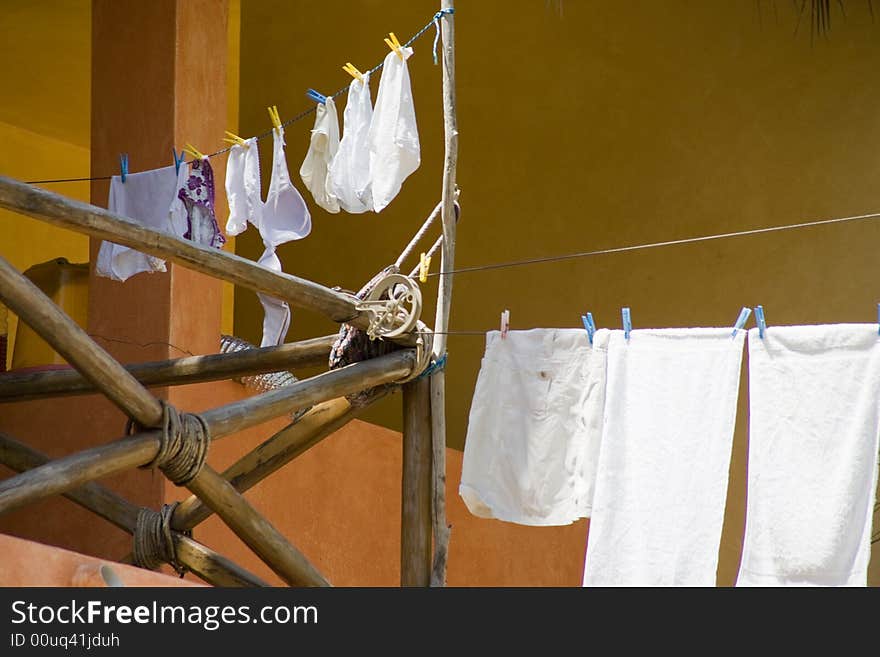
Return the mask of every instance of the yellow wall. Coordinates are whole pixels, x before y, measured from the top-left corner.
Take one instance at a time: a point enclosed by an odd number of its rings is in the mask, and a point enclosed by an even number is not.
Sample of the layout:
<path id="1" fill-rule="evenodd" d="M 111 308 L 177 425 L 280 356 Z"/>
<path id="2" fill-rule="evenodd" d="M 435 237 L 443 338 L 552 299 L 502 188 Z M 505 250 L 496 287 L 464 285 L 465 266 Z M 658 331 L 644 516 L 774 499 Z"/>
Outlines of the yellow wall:
<path id="1" fill-rule="evenodd" d="M 5 36 L 0 42 L 0 87 L 15 93 L 4 93 L 0 106 L 0 174 L 27 181 L 90 176 L 91 102 L 91 0 L 47 0 L 36 3 L 25 0 L 6 0 L 0 12 L 0 32 Z M 0 210 L 0 221 L 4 227 L 0 245 L 0 255 L 21 270 L 56 257 L 64 257 L 75 264 L 89 260 L 88 236 L 52 227 L 48 224 Z M 227 122 L 234 130 L 238 122 L 238 73 L 240 18 L 240 0 L 233 0 L 230 4 Z M 80 200 L 89 201 L 89 182 L 44 184 L 45 189 Z M 233 327 L 233 285 L 225 284 L 222 331 L 231 334 Z M 6 365 L 11 365 L 17 325 L 16 317 L 10 316 L 10 342 Z M 102 171 L 94 175 L 113 174 L 117 171 Z M 125 150 L 125 144 L 119 144 L 120 153 Z"/>
<path id="2" fill-rule="evenodd" d="M 835 7 L 831 34 L 811 45 L 808 14 L 795 35 L 796 13 L 791 4 L 750 3 L 669 1 L 630 3 L 459 0 L 456 13 L 458 110 L 461 137 L 458 175 L 463 212 L 458 230 L 457 262 L 464 267 L 877 211 L 880 158 L 880 86 L 872 83 L 880 60 L 878 29 L 865 5 L 849 3 L 845 22 Z M 461 275 L 454 284 L 451 327 L 470 331 L 496 328 L 501 310 L 510 308 L 512 328 L 580 326 L 580 315 L 590 309 L 599 326 L 620 326 L 620 307 L 630 306 L 635 327 L 732 325 L 742 305 L 763 304 L 771 324 L 876 320 L 877 293 L 871 283 L 879 221 L 859 223 Z M 320 3 L 267 0 L 243 5 L 241 130 L 249 136 L 269 128 L 266 106 L 275 103 L 285 119 L 309 107 L 307 87 L 331 94 L 351 80 L 339 67 L 349 60 L 363 70 L 379 62 L 388 50 L 381 39 L 393 30 L 403 41 L 427 22 L 439 5 L 436 1 L 327 0 Z M 286 272 L 354 290 L 395 258 L 439 198 L 442 160 L 441 73 L 431 60 L 433 27 L 417 43 L 410 65 L 422 147 L 422 164 L 390 206 L 379 215 L 330 215 L 311 202 L 313 230 L 309 238 L 279 248 Z M 449 337 L 449 446 L 463 447 L 467 412 L 484 344 L 480 336 Z M 288 162 L 295 185 L 305 191 L 297 173 L 308 144 L 313 115 L 286 130 Z M 242 290 L 237 296 L 236 333 L 254 340 L 259 334 L 261 312 L 254 294 Z M 333 332 L 331 323 L 294 309 L 289 340 Z M 399 399 L 395 396 L 370 418 L 399 428 Z M 262 249 L 254 230 L 239 238 L 239 254 L 256 258 Z M 266 175 L 272 143 L 260 142 Z M 435 296 L 436 278 L 423 289 L 428 300 Z M 425 319 L 434 323 L 431 303 Z"/>
<path id="3" fill-rule="evenodd" d="M 25 181 L 89 176 L 90 106 L 90 38 L 91 4 L 89 0 L 52 0 L 36 3 L 25 0 L 6 0 L 0 13 L 0 31 L 4 36 L 0 43 L 0 88 L 5 89 L 0 106 L 0 174 Z M 56 257 L 65 257 L 73 263 L 88 261 L 88 240 L 86 236 L 52 227 L 47 224 L 0 210 L 0 223 L 3 227 L 0 243 L 0 255 L 21 270 Z M 81 200 L 89 200 L 89 184 L 85 183 L 45 184 L 47 189 Z M 11 363 L 17 322 L 10 317 L 10 346 L 7 365 Z"/>
<path id="4" fill-rule="evenodd" d="M 668 1 L 631 3 L 459 0 L 456 14 L 462 217 L 458 228 L 457 263 L 462 266 L 503 262 L 880 211 L 877 182 L 880 177 L 880 86 L 874 82 L 880 61 L 879 28 L 864 3 L 846 3 L 847 19 L 832 2 L 832 32 L 811 42 L 808 14 L 795 34 L 797 15 L 793 3 Z M 860 222 L 460 275 L 454 285 L 452 329 L 484 331 L 498 326 L 500 311 L 510 308 L 512 328 L 580 327 L 580 315 L 590 309 L 599 326 L 620 327 L 620 308 L 630 305 L 635 328 L 732 325 L 742 306 L 763 304 L 769 324 L 876 321 L 877 288 L 873 283 L 880 221 Z M 320 3 L 268 1 L 242 4 L 242 136 L 264 132 L 269 126 L 265 106 L 277 103 L 283 119 L 308 108 L 307 87 L 331 94 L 351 80 L 340 68 L 348 60 L 363 70 L 379 62 L 387 51 L 382 39 L 391 30 L 405 41 L 434 14 L 436 1 L 326 0 Z M 395 258 L 439 198 L 442 161 L 441 74 L 430 58 L 433 28 L 418 41 L 410 65 L 422 146 L 422 164 L 390 207 L 378 215 L 329 215 L 310 201 L 314 230 L 309 238 L 279 248 L 286 272 L 354 290 Z M 449 445 L 461 449 L 484 341 L 480 336 L 450 336 L 447 374 Z M 737 569 L 744 518 L 747 386 L 742 386 L 719 582 L 731 582 Z M 253 294 L 242 292 L 237 297 L 236 330 L 243 338 L 257 338 L 262 314 Z M 311 117 L 287 129 L 288 160 L 295 185 L 304 190 L 296 172 L 306 153 Z M 331 323 L 294 309 L 289 340 L 333 332 Z M 365 418 L 400 428 L 398 395 Z M 257 258 L 262 246 L 250 230 L 239 241 L 239 254 Z M 428 300 L 436 293 L 434 278 L 423 289 Z M 261 143 L 265 173 L 270 150 Z M 431 303 L 425 317 L 433 323 Z"/>

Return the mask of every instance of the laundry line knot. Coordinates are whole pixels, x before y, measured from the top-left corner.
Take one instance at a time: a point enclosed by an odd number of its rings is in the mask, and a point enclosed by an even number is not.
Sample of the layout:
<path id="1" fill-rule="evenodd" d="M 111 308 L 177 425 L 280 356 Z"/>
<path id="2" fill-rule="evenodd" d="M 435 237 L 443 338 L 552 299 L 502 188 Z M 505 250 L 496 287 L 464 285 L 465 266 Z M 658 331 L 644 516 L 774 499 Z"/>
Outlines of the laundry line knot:
<path id="1" fill-rule="evenodd" d="M 198 475 L 205 462 L 210 441 L 210 432 L 206 421 L 198 414 L 182 413 L 166 402 L 159 400 L 163 408 L 163 417 L 161 429 L 160 446 L 156 456 L 151 462 L 141 467 L 158 467 L 170 481 L 179 486 L 184 486 Z"/>
<path id="2" fill-rule="evenodd" d="M 446 8 L 439 11 L 434 15 L 433 20 L 435 28 L 435 38 L 433 44 L 433 61 L 434 65 L 438 64 L 437 48 L 440 35 L 440 25 L 439 21 L 443 16 L 445 14 L 454 14 L 454 8 Z"/>
<path id="3" fill-rule="evenodd" d="M 138 513 L 133 539 L 133 563 L 139 567 L 151 570 L 155 570 L 164 563 L 169 564 L 182 578 L 188 569 L 178 562 L 171 527 L 171 520 L 175 510 L 179 503 L 170 504 L 165 504 L 159 512 L 146 508 L 141 508 Z M 192 532 L 182 532 L 188 536 Z"/>

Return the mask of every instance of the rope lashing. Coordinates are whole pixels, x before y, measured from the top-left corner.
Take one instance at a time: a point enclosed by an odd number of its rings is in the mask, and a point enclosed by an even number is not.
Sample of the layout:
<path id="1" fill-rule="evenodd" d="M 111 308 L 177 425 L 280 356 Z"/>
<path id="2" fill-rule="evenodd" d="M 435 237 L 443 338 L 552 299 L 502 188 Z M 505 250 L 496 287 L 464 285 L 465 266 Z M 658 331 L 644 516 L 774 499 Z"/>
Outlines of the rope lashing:
<path id="1" fill-rule="evenodd" d="M 146 508 L 141 508 L 138 513 L 135 530 L 133 536 L 133 561 L 135 565 L 154 571 L 166 562 L 182 577 L 188 569 L 178 562 L 170 523 L 175 509 L 179 503 L 175 503 L 163 505 L 161 511 L 156 511 Z"/>
<path id="2" fill-rule="evenodd" d="M 160 400 L 163 407 L 163 419 L 159 450 L 153 461 L 143 466 L 144 468 L 158 467 L 170 481 L 182 487 L 198 475 L 205 462 L 210 441 L 209 429 L 204 419 L 197 414 L 179 413 L 172 405 Z"/>
<path id="3" fill-rule="evenodd" d="M 439 371 L 445 369 L 448 353 L 444 353 L 441 357 L 433 361 L 417 378 L 422 378 L 430 376 Z"/>
<path id="4" fill-rule="evenodd" d="M 432 52 L 434 65 L 438 64 L 437 48 L 441 30 L 439 21 L 443 16 L 445 14 L 454 14 L 454 8 L 447 8 L 439 11 L 433 16 L 433 23 L 436 29 Z"/>

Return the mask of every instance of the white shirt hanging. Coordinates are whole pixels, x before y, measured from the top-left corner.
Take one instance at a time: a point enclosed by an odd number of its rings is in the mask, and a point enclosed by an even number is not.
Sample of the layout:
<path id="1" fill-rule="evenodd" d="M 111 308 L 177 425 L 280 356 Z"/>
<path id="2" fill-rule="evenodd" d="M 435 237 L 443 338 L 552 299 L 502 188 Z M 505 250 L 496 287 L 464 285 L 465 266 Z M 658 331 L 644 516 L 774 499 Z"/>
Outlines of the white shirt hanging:
<path id="1" fill-rule="evenodd" d="M 373 114 L 371 95 L 369 84 L 369 73 L 364 73 L 363 81 L 353 80 L 349 86 L 348 97 L 343 118 L 343 132 L 337 153 L 331 164 L 330 171 L 330 192 L 337 198 L 340 208 L 352 214 L 362 213 L 373 209 L 370 181 L 370 153 L 367 139 Z"/>
<path id="2" fill-rule="evenodd" d="M 385 58 L 375 107 L 368 136 L 370 155 L 370 172 L 374 212 L 381 212 L 398 194 L 405 179 L 420 166 L 420 145 L 410 81 L 406 60 L 413 54 L 412 48 L 402 47 L 403 60 L 393 50 Z"/>
<path id="3" fill-rule="evenodd" d="M 311 193 L 316 203 L 330 213 L 338 213 L 340 209 L 339 203 L 330 190 L 328 174 L 332 162 L 337 153 L 339 146 L 339 130 L 337 113 L 333 99 L 328 96 L 324 103 L 318 103 L 316 109 L 316 117 L 314 127 L 311 132 L 310 146 L 300 169 L 300 175 L 306 187 Z"/>

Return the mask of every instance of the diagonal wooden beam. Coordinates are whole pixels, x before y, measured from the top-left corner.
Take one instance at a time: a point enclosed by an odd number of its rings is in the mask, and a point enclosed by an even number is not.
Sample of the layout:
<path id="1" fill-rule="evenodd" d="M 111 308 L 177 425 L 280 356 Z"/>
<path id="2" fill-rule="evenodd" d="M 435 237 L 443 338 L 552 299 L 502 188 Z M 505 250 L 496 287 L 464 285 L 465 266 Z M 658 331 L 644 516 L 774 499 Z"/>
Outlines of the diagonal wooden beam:
<path id="1" fill-rule="evenodd" d="M 190 491 L 199 497 L 277 574 L 291 586 L 330 586 L 329 582 L 298 549 L 294 546 L 237 491 L 232 485 L 206 464 L 195 478 L 186 485 Z"/>
<path id="2" fill-rule="evenodd" d="M 285 387 L 201 413 L 201 417 L 207 422 L 212 438 L 219 438 L 278 416 L 375 386 L 400 380 L 410 374 L 416 362 L 413 350 L 401 350 L 373 359 L 352 364 Z M 0 515 L 31 502 L 56 494 L 61 494 L 84 483 L 152 462 L 159 451 L 161 433 L 157 430 L 148 430 L 56 460 L 0 482 Z"/>
<path id="3" fill-rule="evenodd" d="M 178 561 L 205 581 L 215 586 L 269 586 L 266 582 L 216 552 L 175 530 L 172 534 Z M 134 534 L 139 508 L 103 486 L 91 482 L 64 494 L 69 499 L 130 534 Z M 49 461 L 48 457 L 0 432 L 0 463 L 20 472 L 41 466 Z"/>
<path id="4" fill-rule="evenodd" d="M 192 269 L 258 292 L 266 293 L 304 309 L 311 310 L 338 322 L 350 322 L 361 328 L 367 328 L 367 319 L 355 309 L 356 297 L 329 288 L 314 282 L 284 273 L 277 273 L 254 262 L 227 252 L 145 228 L 125 217 L 96 206 L 69 198 L 4 176 L 0 176 L 0 207 L 103 240 L 108 240 L 182 265 Z"/>
<path id="5" fill-rule="evenodd" d="M 248 349 L 240 351 L 126 365 L 125 369 L 143 386 L 162 386 L 190 384 L 253 375 L 327 363 L 330 349 L 337 338 L 337 334 L 278 346 Z M 94 384 L 75 370 L 55 370 L 46 372 L 6 373 L 0 376 L 0 403 L 22 401 L 52 396 L 60 396 L 92 393 L 96 390 Z"/>
<path id="6" fill-rule="evenodd" d="M 255 449 L 245 455 L 224 471 L 221 476 L 232 484 L 235 489 L 243 493 L 339 429 L 363 411 L 366 407 L 352 407 L 343 397 L 319 404 L 294 423 L 277 432 Z M 211 509 L 195 495 L 178 504 L 171 521 L 172 527 L 182 531 L 192 529 L 211 515 Z"/>
<path id="7" fill-rule="evenodd" d="M 13 267 L 4 258 L 0 257 L 0 299 L 87 379 L 130 417 L 143 426 L 151 427 L 161 424 L 163 412 L 160 402 L 112 357 L 89 337 L 84 331 L 35 285 Z"/>
<path id="8" fill-rule="evenodd" d="M 351 364 L 341 368 L 325 372 L 305 380 L 298 381 L 287 386 L 213 409 L 200 414 L 208 422 L 213 438 L 218 438 L 261 423 L 285 413 L 293 412 L 332 399 L 400 380 L 408 376 L 416 365 L 414 350 L 402 350 L 372 359 Z"/>

